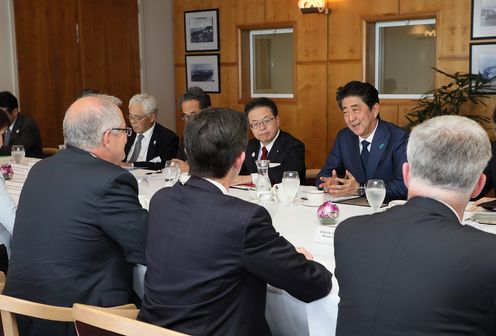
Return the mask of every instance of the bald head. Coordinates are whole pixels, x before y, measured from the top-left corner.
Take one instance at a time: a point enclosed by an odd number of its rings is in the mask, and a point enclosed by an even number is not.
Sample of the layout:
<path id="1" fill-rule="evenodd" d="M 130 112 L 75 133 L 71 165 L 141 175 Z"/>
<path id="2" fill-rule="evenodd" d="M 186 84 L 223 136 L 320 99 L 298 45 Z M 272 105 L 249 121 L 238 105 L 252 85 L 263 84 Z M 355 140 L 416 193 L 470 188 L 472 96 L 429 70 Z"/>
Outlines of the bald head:
<path id="1" fill-rule="evenodd" d="M 105 136 L 108 131 L 112 132 L 117 135 L 119 131 L 112 131 L 113 128 L 125 128 L 125 122 L 121 111 L 118 106 L 122 102 L 117 98 L 106 95 L 90 95 L 77 100 L 70 106 L 66 112 L 63 123 L 63 132 L 66 145 L 92 152 L 98 151 L 105 147 Z M 121 135 L 126 132 L 120 132 Z"/>

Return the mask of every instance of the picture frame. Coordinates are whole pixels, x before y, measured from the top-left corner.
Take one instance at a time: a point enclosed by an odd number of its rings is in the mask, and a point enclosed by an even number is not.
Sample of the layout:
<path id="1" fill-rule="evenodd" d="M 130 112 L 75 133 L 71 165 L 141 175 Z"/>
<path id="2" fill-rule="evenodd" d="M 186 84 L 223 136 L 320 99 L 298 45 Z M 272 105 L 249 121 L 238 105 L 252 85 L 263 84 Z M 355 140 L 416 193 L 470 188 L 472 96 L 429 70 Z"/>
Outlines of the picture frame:
<path id="1" fill-rule="evenodd" d="M 496 42 L 481 42 L 477 43 L 470 43 L 470 59 L 469 72 L 474 75 L 479 74 L 485 78 L 496 78 Z M 486 95 L 487 94 L 496 94 L 496 79 L 490 82 L 491 86 L 487 89 L 482 91 L 472 92 L 476 94 L 478 93 Z M 491 84 L 494 82 L 494 85 Z"/>
<path id="2" fill-rule="evenodd" d="M 219 54 L 203 54 L 199 55 L 185 55 L 186 81 L 186 90 L 194 86 L 200 87 L 204 91 L 210 93 L 220 93 L 220 63 Z"/>
<path id="3" fill-rule="evenodd" d="M 472 0 L 471 21 L 471 40 L 483 39 L 487 39 L 496 38 L 496 0 Z"/>
<path id="4" fill-rule="evenodd" d="M 206 51 L 219 51 L 219 9 L 206 9 L 208 10 L 188 11 L 184 12 L 185 52 Z"/>

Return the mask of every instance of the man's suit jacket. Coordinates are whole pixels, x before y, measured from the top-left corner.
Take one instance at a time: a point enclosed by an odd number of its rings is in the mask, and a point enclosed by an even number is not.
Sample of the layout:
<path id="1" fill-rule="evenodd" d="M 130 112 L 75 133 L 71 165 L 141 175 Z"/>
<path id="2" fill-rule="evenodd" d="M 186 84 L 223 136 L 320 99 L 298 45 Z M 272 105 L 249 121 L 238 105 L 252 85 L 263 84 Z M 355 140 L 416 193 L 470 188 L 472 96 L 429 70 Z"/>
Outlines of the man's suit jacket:
<path id="1" fill-rule="evenodd" d="M 338 176 L 344 176 L 347 169 L 360 184 L 364 184 L 370 179 L 380 179 L 384 180 L 386 187 L 386 199 L 405 199 L 407 195 L 407 189 L 403 181 L 402 172 L 402 164 L 407 161 L 406 154 L 406 147 L 409 133 L 391 123 L 380 120 L 372 142 L 369 148 L 370 152 L 366 170 L 363 169 L 360 158 L 359 139 L 349 128 L 342 129 L 338 134 L 333 148 L 330 153 L 324 166 L 321 170 L 317 177 L 316 183 L 317 187 L 321 183 L 320 176 L 328 177 L 332 174 L 332 170 L 336 169 Z"/>
<path id="2" fill-rule="evenodd" d="M 340 289 L 340 298 L 336 336 L 361 335 L 422 335 L 426 336 L 471 335 L 494 335 L 496 318 L 496 236 L 479 230 L 467 225 L 461 225 L 455 213 L 443 203 L 429 198 L 415 197 L 405 204 L 374 215 L 354 217 L 340 223 L 336 230 L 334 243 L 336 267 L 335 271 Z"/>
<path id="3" fill-rule="evenodd" d="M 267 159 L 271 161 L 271 164 L 275 164 L 279 163 L 280 165 L 276 167 L 269 168 L 269 177 L 272 184 L 281 183 L 284 171 L 297 171 L 302 185 L 305 181 L 306 166 L 305 165 L 305 145 L 299 140 L 288 133 L 281 130 L 268 155 Z M 257 172 L 257 167 L 255 161 L 258 160 L 258 156 L 261 146 L 260 141 L 252 137 L 248 143 L 246 150 L 245 149 L 246 156 L 243 167 L 240 174 L 244 175 Z"/>
<path id="4" fill-rule="evenodd" d="M 151 200 L 146 254 L 148 267 L 146 272 L 143 305 L 138 318 L 144 321 L 194 335 L 271 335 L 265 321 L 266 283 L 287 291 L 292 295 L 306 302 L 318 299 L 328 294 L 331 288 L 331 275 L 322 264 L 306 260 L 303 255 L 296 252 L 295 248 L 275 231 L 269 214 L 265 208 L 222 193 L 214 184 L 193 175 L 184 186 L 179 183 L 170 188 L 165 188 L 157 192 Z"/>
<path id="5" fill-rule="evenodd" d="M 491 144 L 492 152 L 492 156 L 487 166 L 484 171 L 484 173 L 487 177 L 485 185 L 479 196 L 480 197 L 484 196 L 485 195 L 490 191 L 496 187 L 496 142 L 492 142 Z"/>
<path id="6" fill-rule="evenodd" d="M 24 114 L 18 113 L 17 118 L 15 122 L 9 139 L 9 143 L 1 147 L 0 148 L 0 155 L 10 155 L 12 145 L 24 145 L 26 156 L 39 158 L 43 157 L 41 136 L 37 125 L 34 120 Z"/>
<path id="7" fill-rule="evenodd" d="M 158 170 L 164 168 L 166 161 L 175 158 L 178 148 L 179 138 L 174 132 L 164 127 L 158 123 L 155 123 L 155 127 L 152 134 L 148 148 L 146 158 L 147 161 L 138 162 L 134 162 L 134 166 L 154 170 Z M 128 155 L 129 151 L 134 143 L 137 134 L 133 132 L 131 136 L 128 139 L 125 148 L 126 158 Z M 148 162 L 158 157 L 160 157 L 161 162 Z"/>
<path id="8" fill-rule="evenodd" d="M 145 262 L 145 246 L 147 211 L 141 207 L 137 197 L 138 189 L 136 179 L 127 171 L 113 164 L 95 157 L 85 151 L 70 147 L 35 164 L 30 171 L 21 193 L 14 227 L 11 259 L 4 294 L 20 298 L 53 305 L 70 307 L 75 302 L 101 306 L 111 306 L 129 303 L 133 290 L 133 264 Z M 75 335 L 73 325 L 53 322 L 40 322 L 24 319 L 20 324 L 23 335 Z"/>

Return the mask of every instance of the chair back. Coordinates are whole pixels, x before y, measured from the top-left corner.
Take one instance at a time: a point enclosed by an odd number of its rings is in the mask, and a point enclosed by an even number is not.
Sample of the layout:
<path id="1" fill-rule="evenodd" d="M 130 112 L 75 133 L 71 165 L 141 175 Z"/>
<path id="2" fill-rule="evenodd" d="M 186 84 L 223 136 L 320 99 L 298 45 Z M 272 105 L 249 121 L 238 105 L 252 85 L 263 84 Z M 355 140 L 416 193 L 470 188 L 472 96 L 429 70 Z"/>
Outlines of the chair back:
<path id="1" fill-rule="evenodd" d="M 72 309 L 67 307 L 61 307 L 38 303 L 20 299 L 4 295 L 0 295 L 0 311 L 4 334 L 4 336 L 19 336 L 19 333 L 16 320 L 15 315 L 19 314 L 31 317 L 47 320 L 63 322 L 69 322 L 73 321 L 72 316 Z"/>
<path id="2" fill-rule="evenodd" d="M 73 304 L 73 318 L 79 336 L 139 336 L 143 335 L 152 336 L 186 336 L 184 334 L 143 322 L 135 320 L 132 315 L 131 317 L 121 316 L 126 309 L 119 308 L 105 309 L 98 307 L 80 304 Z"/>

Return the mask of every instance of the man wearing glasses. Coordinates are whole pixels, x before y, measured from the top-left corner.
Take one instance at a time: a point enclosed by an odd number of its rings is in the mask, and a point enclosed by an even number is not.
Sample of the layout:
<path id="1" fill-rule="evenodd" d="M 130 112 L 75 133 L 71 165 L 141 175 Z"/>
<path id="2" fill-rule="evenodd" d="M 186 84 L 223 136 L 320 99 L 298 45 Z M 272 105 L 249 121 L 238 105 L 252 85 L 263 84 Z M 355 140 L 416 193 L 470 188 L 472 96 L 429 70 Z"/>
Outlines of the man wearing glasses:
<path id="1" fill-rule="evenodd" d="M 281 182 L 284 171 L 297 171 L 299 175 L 301 183 L 304 184 L 306 171 L 305 162 L 305 147 L 303 143 L 288 133 L 280 130 L 279 125 L 278 109 L 275 102 L 268 98 L 263 97 L 254 99 L 245 106 L 245 113 L 248 119 L 250 128 L 254 137 L 249 141 L 245 152 L 246 156 L 243 167 L 236 183 L 243 184 L 247 184 L 254 183 L 250 175 L 244 175 L 258 172 L 255 160 L 265 159 L 270 160 L 269 177 L 272 184 Z"/>
<path id="2" fill-rule="evenodd" d="M 71 307 L 74 302 L 102 306 L 111 306 L 129 303 L 133 293 L 133 265 L 145 263 L 145 243 L 147 212 L 139 203 L 137 181 L 130 173 L 118 166 L 125 156 L 124 151 L 128 131 L 117 98 L 104 95 L 94 95 L 79 99 L 70 106 L 65 115 L 63 123 L 64 142 L 67 148 L 48 158 L 41 160 L 31 168 L 21 193 L 13 233 L 11 260 L 4 294 L 19 298 L 57 306 Z M 36 320 L 16 316 L 22 335 L 76 335 L 73 324 Z"/>
<path id="3" fill-rule="evenodd" d="M 175 133 L 156 122 L 158 109 L 154 97 L 148 94 L 144 93 L 133 96 L 129 102 L 129 113 L 128 118 L 133 131 L 127 142 L 125 147 L 126 159 L 122 164 L 123 167 L 137 167 L 154 170 L 158 170 L 164 168 L 165 162 L 175 157 L 177 152 L 179 139 Z"/>

